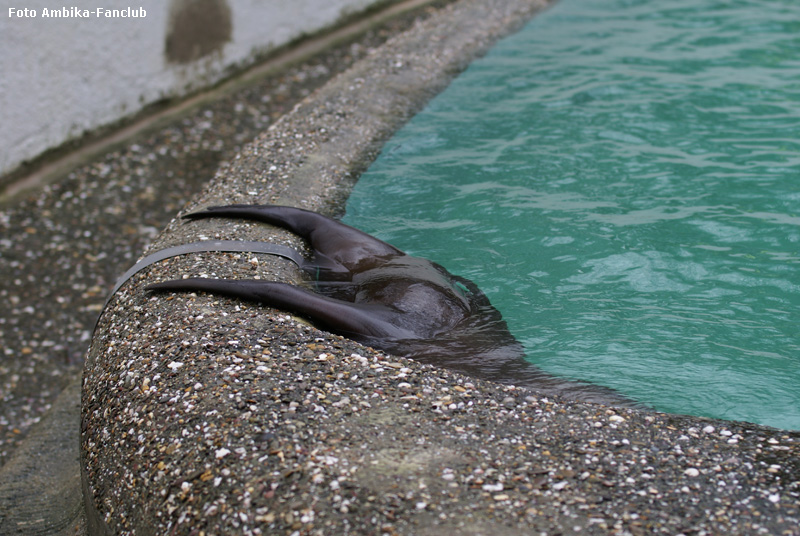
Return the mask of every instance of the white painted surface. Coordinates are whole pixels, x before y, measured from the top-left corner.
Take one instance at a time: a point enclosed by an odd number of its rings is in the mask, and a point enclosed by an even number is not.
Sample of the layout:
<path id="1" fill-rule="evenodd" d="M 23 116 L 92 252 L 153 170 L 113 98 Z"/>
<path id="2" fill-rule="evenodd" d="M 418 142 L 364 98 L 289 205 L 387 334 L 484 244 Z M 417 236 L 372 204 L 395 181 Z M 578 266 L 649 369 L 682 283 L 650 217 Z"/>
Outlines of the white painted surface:
<path id="1" fill-rule="evenodd" d="M 363 11 L 377 0 L 225 0 L 231 11 L 232 29 L 231 39 L 219 50 L 188 64 L 170 63 L 165 56 L 165 43 L 170 21 L 170 9 L 178 0 L 117 0 L 61 2 L 50 0 L 0 0 L 0 175 L 11 171 L 21 163 L 82 134 L 135 113 L 145 106 L 164 98 L 178 96 L 218 81 L 230 70 L 251 64 L 256 57 L 296 38 L 334 24 L 343 16 Z M 145 18 L 98 18 L 94 10 L 99 6 L 110 9 L 144 8 Z M 91 11 L 90 17 L 47 18 L 42 10 L 64 7 Z M 36 18 L 14 16 L 26 8 L 37 13 Z M 9 8 L 18 10 L 10 15 Z"/>

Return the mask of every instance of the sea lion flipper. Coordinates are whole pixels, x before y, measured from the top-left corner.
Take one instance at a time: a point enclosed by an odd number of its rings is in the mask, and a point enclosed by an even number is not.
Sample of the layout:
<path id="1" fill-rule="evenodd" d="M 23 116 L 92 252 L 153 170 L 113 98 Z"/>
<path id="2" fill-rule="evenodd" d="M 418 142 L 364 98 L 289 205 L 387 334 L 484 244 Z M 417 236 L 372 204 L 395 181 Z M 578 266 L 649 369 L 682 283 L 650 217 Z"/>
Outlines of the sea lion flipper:
<path id="1" fill-rule="evenodd" d="M 325 217 L 312 212 L 297 208 L 272 205 L 259 205 L 233 204 L 222 206 L 211 206 L 199 211 L 186 214 L 181 217 L 192 220 L 216 217 L 224 217 L 253 220 L 271 224 L 284 228 L 303 238 L 310 240 L 310 235 Z"/>
<path id="2" fill-rule="evenodd" d="M 187 278 L 148 285 L 145 290 L 154 291 L 206 291 L 261 303 L 274 307 L 306 316 L 318 323 L 323 327 L 358 340 L 370 341 L 374 339 L 385 338 L 395 339 L 408 337 L 414 335 L 391 323 L 391 316 L 398 314 L 387 306 L 376 304 L 370 305 L 350 303 L 319 295 L 299 287 L 283 283 L 257 280 L 228 280 L 201 278 Z"/>
<path id="3" fill-rule="evenodd" d="M 199 219 L 213 217 L 226 217 L 247 219 L 264 222 L 284 228 L 308 241 L 320 260 L 327 259 L 328 265 L 322 266 L 323 269 L 338 271 L 335 265 L 341 265 L 350 271 L 363 264 L 404 254 L 402 251 L 364 232 L 333 219 L 314 212 L 294 207 L 271 205 L 250 205 L 236 204 L 224 206 L 213 206 L 201 211 L 190 213 L 182 216 L 187 219 Z"/>

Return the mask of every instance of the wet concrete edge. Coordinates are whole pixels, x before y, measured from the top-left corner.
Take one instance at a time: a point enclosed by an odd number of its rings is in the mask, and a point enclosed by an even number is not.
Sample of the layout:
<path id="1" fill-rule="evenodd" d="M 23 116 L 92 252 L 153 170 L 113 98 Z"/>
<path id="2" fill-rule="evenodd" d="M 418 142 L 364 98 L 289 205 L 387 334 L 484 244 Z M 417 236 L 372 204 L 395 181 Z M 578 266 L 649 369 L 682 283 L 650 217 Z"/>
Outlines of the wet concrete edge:
<path id="1" fill-rule="evenodd" d="M 184 274 L 247 277 L 298 282 L 302 278 L 293 265 L 267 256 L 209 254 L 174 259 L 141 273 L 120 291 L 101 319 L 86 362 L 82 409 L 82 466 L 91 533 L 306 533 L 523 534 L 532 530 L 588 533 L 711 532 L 794 534 L 798 525 L 798 435 L 746 424 L 647 413 L 541 398 L 525 390 L 472 380 L 458 374 L 383 355 L 346 340 L 316 330 L 276 311 L 208 296 L 152 297 L 142 291 L 144 284 Z M 338 216 L 352 186 L 388 137 L 477 56 L 544 6 L 540 3 L 507 0 L 464 0 L 391 41 L 299 105 L 227 165 L 191 207 L 233 202 L 289 204 Z M 270 240 L 302 249 L 304 245 L 287 233 L 250 224 L 215 221 L 184 223 L 173 221 L 150 250 L 205 238 Z"/>

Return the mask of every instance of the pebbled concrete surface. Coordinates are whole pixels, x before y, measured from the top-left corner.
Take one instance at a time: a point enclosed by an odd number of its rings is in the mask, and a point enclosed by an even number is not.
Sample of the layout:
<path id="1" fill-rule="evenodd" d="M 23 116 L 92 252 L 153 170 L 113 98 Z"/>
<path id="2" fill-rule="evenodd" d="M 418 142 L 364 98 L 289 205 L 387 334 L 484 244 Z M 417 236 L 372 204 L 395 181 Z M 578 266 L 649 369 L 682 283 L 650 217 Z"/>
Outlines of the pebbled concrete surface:
<path id="1" fill-rule="evenodd" d="M 97 533 L 165 534 L 799 534 L 800 517 L 800 435 L 747 424 L 651 413 L 543 398 L 530 391 L 478 381 L 453 372 L 391 357 L 316 329 L 280 311 L 210 295 L 148 295 L 141 290 L 146 283 L 187 275 L 251 277 L 301 283 L 301 275 L 290 262 L 264 255 L 207 253 L 171 259 L 141 272 L 120 290 L 102 317 L 86 360 L 82 410 L 81 455 L 90 530 Z M 383 141 L 474 57 L 545 5 L 538 2 L 514 0 L 460 0 L 377 49 L 293 109 L 221 167 L 211 185 L 186 208 L 229 202 L 275 202 L 339 214 L 353 181 L 375 156 Z M 296 237 L 268 226 L 241 222 L 208 220 L 193 222 L 173 221 L 155 240 L 152 250 L 203 238 L 269 240 L 303 249 Z"/>
<path id="2" fill-rule="evenodd" d="M 52 404 L 52 408 L 39 423 L 16 448 L 6 464 L 0 470 L 0 503 L 3 507 L 3 512 L 0 516 L 0 534 L 75 535 L 85 534 L 84 506 L 80 489 L 80 478 L 78 467 L 79 428 L 75 425 L 80 406 L 81 379 L 74 378 Z"/>
<path id="3" fill-rule="evenodd" d="M 442 3 L 413 1 L 388 8 L 330 34 L 305 41 L 279 57 L 208 94 L 195 97 L 158 117 L 132 137 L 118 138 L 104 150 L 70 159 L 82 163 L 52 177 L 47 184 L 0 199 L 0 382 L 0 534 L 79 534 L 84 523 L 73 507 L 80 498 L 78 457 L 80 378 L 92 331 L 108 290 L 183 205 L 203 188 L 222 162 L 234 159 L 242 147 L 321 85 L 419 18 L 426 18 Z"/>

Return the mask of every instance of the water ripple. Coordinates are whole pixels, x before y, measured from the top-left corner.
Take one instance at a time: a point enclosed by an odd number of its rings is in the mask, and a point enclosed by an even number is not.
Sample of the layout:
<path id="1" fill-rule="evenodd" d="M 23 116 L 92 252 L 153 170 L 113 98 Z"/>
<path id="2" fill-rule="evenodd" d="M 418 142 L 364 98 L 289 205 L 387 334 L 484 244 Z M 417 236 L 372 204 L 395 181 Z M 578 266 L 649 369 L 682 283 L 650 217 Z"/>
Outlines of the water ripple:
<path id="1" fill-rule="evenodd" d="M 563 0 L 473 65 L 388 143 L 379 159 L 361 179 L 349 203 L 347 221 L 475 281 L 489 296 L 534 361 L 549 372 L 604 384 L 662 410 L 758 422 L 800 430 L 800 342 L 795 325 L 800 302 L 800 195 L 797 188 L 800 147 L 800 4 L 792 0 L 673 0 Z"/>

